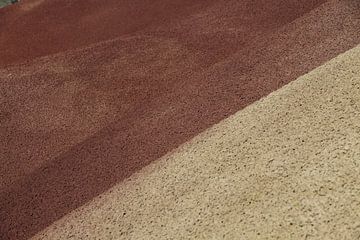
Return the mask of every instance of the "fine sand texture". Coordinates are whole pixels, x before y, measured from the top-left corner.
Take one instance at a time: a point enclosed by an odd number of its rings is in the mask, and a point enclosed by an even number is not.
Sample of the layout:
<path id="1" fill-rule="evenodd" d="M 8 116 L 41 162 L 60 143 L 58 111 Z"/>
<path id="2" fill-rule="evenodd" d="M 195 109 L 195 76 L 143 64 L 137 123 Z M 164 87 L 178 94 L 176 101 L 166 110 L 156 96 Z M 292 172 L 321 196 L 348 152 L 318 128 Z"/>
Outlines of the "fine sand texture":
<path id="1" fill-rule="evenodd" d="M 25 0 L 0 10 L 0 232 L 1 239 L 27 239 L 126 179 L 152 162 L 157 160 L 215 124 L 360 43 L 360 2 L 356 0 L 301 0 L 267 1 L 262 0 L 230 1 L 179 1 L 109 0 L 99 5 L 99 1 Z"/>
<path id="2" fill-rule="evenodd" d="M 109 190 L 55 223 L 32 239 L 218 239 L 360 239 L 360 91 L 360 45 L 334 59 L 266 97 L 222 121 L 183 145 Z"/>

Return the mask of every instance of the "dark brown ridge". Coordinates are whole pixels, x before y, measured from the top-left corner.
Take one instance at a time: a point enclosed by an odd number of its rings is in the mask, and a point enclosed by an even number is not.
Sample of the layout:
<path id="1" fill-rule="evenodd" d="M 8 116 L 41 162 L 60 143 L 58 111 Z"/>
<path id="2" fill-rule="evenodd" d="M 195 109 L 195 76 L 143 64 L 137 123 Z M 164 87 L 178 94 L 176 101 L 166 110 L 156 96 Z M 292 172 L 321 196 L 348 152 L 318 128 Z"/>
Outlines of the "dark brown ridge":
<path id="1" fill-rule="evenodd" d="M 208 6 L 176 21 L 150 28 L 145 31 L 84 49 L 43 58 L 5 69 L 0 71 L 4 79 L 1 85 L 2 114 L 0 120 L 4 127 L 1 131 L 1 143 L 7 175 L 10 180 L 2 179 L 0 205 L 1 233 L 4 239 L 26 239 L 56 220 L 95 197 L 149 163 L 226 117 L 358 43 L 360 27 L 357 2 L 350 1 L 328 1 L 310 13 L 304 14 L 322 2 L 298 1 L 287 1 L 264 5 L 267 1 L 252 1 L 247 4 L 235 2 Z M 234 15 L 251 20 L 250 22 L 232 21 Z M 32 168 L 30 162 L 36 162 L 38 167 Z M 247 28 L 251 22 L 254 26 Z"/>
<path id="2" fill-rule="evenodd" d="M 0 10 L 0 66 L 9 65 L 9 64 L 76 48 L 142 30 L 146 29 L 150 25 L 157 25 L 188 14 L 197 9 L 201 9 L 213 2 L 208 0 L 202 1 L 194 1 L 188 0 L 180 1 L 162 0 L 158 1 L 144 0 L 109 0 L 105 2 L 101 2 L 92 0 L 79 0 L 75 1 L 67 0 L 54 0 L 50 1 L 42 0 L 27 0 L 15 5 Z"/>

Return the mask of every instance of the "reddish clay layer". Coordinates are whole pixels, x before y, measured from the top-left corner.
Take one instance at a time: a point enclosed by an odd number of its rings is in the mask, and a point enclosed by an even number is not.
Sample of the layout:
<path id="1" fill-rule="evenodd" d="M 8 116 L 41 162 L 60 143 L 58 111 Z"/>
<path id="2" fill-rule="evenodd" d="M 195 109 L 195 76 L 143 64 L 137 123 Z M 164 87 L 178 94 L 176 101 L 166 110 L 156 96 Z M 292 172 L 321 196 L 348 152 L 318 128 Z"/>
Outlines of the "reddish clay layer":
<path id="1" fill-rule="evenodd" d="M 203 8 L 173 22 L 158 25 L 133 35 L 129 35 L 82 50 L 64 53 L 57 56 L 40 59 L 30 64 L 26 63 L 3 71 L 3 80 L 1 85 L 2 117 L 2 139 L 7 142 L 2 147 L 7 154 L 5 167 L 0 170 L 0 190 L 5 185 L 11 185 L 17 178 L 28 174 L 45 162 L 54 158 L 78 144 L 112 122 L 130 116 L 130 118 L 142 118 L 136 113 L 141 105 L 149 112 L 158 105 L 152 107 L 151 103 L 172 93 L 179 94 L 180 88 L 176 85 L 189 83 L 196 84 L 195 75 L 208 71 L 211 65 L 220 62 L 232 53 L 250 46 L 257 47 L 250 42 L 256 37 L 260 39 L 267 35 L 270 31 L 278 28 L 315 6 L 315 2 L 309 5 L 305 5 L 296 1 L 287 1 L 287 5 L 280 3 L 272 4 L 252 1 L 239 3 L 227 1 L 224 3 L 217 3 Z M 166 104 L 160 112 L 169 110 Z M 168 104 L 173 105 L 172 101 Z"/>
<path id="2" fill-rule="evenodd" d="M 360 27 L 358 19 L 358 6 L 355 1 L 330 1 L 315 11 L 293 22 L 294 17 L 299 17 L 322 1 L 277 1 L 264 7 L 263 1 L 248 1 L 249 9 L 238 3 L 226 4 L 222 7 L 205 8 L 186 18 L 180 18 L 178 23 L 163 24 L 137 35 L 105 43 L 86 49 L 37 60 L 32 64 L 26 64 L 1 71 L 3 75 L 14 73 L 15 77 L 9 76 L 0 89 L 4 95 L 1 121 L 6 127 L 1 130 L 1 143 L 5 151 L 4 165 L 8 165 L 7 173 L 10 179 L 2 190 L 0 205 L 1 232 L 5 239 L 23 239 L 31 236 L 65 214 L 82 205 L 139 169 L 215 123 L 358 43 L 360 36 Z M 24 168 L 22 177 L 15 174 L 19 169 L 29 161 L 37 161 L 37 155 L 46 160 L 39 163 L 39 168 Z M 252 20 L 253 27 L 247 28 L 248 22 L 232 22 L 232 16 L 239 16 L 238 12 L 250 14 L 242 18 Z M 25 122 L 20 121 L 34 111 L 35 115 Z M 278 5 L 282 4 L 282 13 L 275 13 Z M 42 124 L 52 128 L 39 131 Z M 63 148 L 56 145 L 57 141 L 67 146 Z M 62 100 L 70 96 L 71 104 Z M 243 29 L 234 33 L 232 27 Z M 74 118 L 66 117 L 74 112 Z M 15 114 L 23 109 L 23 114 Z M 191 33 L 198 33 L 194 38 Z"/>
<path id="3" fill-rule="evenodd" d="M 226 17 L 228 22 L 232 21 L 237 24 L 227 27 L 235 27 L 240 24 L 246 27 L 253 27 L 252 20 L 256 17 L 260 17 L 254 21 L 255 32 L 258 23 L 262 21 L 263 28 L 268 23 L 281 23 L 297 17 L 299 13 L 319 4 L 325 0 L 291 0 L 289 4 L 285 1 L 270 2 L 261 0 L 253 1 L 245 1 L 241 4 L 231 1 L 234 6 L 233 10 L 227 1 L 222 2 L 211 0 L 196 1 L 188 0 L 159 0 L 155 1 L 147 0 L 110 0 L 106 2 L 79 0 L 75 1 L 67 0 L 54 0 L 50 1 L 40 0 L 28 0 L 0 10 L 0 22 L 5 24 L 0 24 L 0 67 L 9 64 L 84 46 L 93 43 L 155 28 L 162 24 L 175 23 L 171 28 L 162 29 L 168 35 L 174 32 L 174 37 L 178 37 L 179 32 L 187 33 L 183 31 L 189 26 L 178 25 L 182 19 L 187 18 L 194 13 L 201 13 L 205 10 L 215 5 L 219 8 L 212 12 L 207 16 L 197 16 L 193 23 L 202 18 L 204 25 L 197 25 L 198 30 L 219 26 L 225 27 L 225 33 L 227 23 L 222 22 Z"/>
<path id="4" fill-rule="evenodd" d="M 50 1 L 38 0 L 28 0 L 0 10 L 0 49 L 1 55 L 0 62 L 0 66 L 7 65 L 16 62 L 31 59 L 35 57 L 43 56 L 82 46 L 132 33 L 136 31 L 143 30 L 150 25 L 157 25 L 161 23 L 175 19 L 182 15 L 187 15 L 198 8 L 202 8 L 213 1 L 201 1 L 201 3 L 187 0 L 183 1 L 179 1 L 163 0 L 159 1 L 143 0 L 109 0 L 105 2 L 80 0 L 76 1 L 66 0 L 54 0 Z"/>

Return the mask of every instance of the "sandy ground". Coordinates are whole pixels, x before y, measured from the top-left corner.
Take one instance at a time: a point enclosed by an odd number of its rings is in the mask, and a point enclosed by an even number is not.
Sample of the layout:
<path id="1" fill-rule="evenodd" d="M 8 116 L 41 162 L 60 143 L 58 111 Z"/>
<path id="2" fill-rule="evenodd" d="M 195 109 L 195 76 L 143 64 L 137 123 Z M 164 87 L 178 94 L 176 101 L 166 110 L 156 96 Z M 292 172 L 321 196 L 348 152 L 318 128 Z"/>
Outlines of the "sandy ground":
<path id="1" fill-rule="evenodd" d="M 4 239 L 27 239 L 132 175 L 215 124 L 336 56 L 360 43 L 360 4 L 357 0 L 302 1 L 164 1 L 109 1 L 100 7 L 96 1 L 43 1 L 27 0 L 0 11 L 0 38 L 0 163 L 0 233 Z"/>
<path id="2" fill-rule="evenodd" d="M 360 238 L 360 181 L 359 177 L 360 167 L 360 45 L 327 63 L 212 127 L 157 161 L 65 217 L 38 235 L 33 239 L 61 239 L 65 238 L 84 239 L 356 239 Z"/>

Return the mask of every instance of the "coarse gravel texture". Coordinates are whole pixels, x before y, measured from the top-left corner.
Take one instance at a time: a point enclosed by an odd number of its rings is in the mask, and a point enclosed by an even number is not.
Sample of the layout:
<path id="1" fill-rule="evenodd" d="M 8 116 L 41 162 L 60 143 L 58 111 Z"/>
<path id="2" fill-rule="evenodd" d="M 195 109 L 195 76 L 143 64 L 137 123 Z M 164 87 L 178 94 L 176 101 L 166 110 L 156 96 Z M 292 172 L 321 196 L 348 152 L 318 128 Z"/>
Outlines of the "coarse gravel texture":
<path id="1" fill-rule="evenodd" d="M 259 0 L 245 0 L 240 2 L 235 0 L 155 0 L 109 0 L 105 1 L 87 0 L 25 0 L 15 5 L 0 10 L 0 23 L 6 23 L 0 25 L 0 66 L 7 65 L 33 59 L 33 58 L 70 50 L 111 39 L 137 34 L 160 35 L 169 38 L 179 39 L 181 43 L 194 51 L 200 48 L 209 48 L 211 53 L 225 54 L 232 50 L 236 50 L 236 42 L 239 47 L 244 37 L 251 37 L 253 33 L 266 29 L 270 30 L 296 18 L 325 2 L 325 0 L 273 0 L 269 1 Z"/>
<path id="2" fill-rule="evenodd" d="M 0 164 L 0 236 L 5 239 L 27 239 L 125 179 L 215 124 L 343 52 L 356 46 L 360 41 L 360 1 L 354 0 L 226 1 L 128 1 L 108 0 L 99 7 L 98 1 L 27 0 L 0 11 L 0 45 Z M 46 21 L 48 28 L 43 28 Z"/>
<path id="3" fill-rule="evenodd" d="M 360 101 L 360 45 L 327 63 L 212 127 L 98 197 L 66 216 L 32 239 L 255 239 L 360 239 Z"/>

